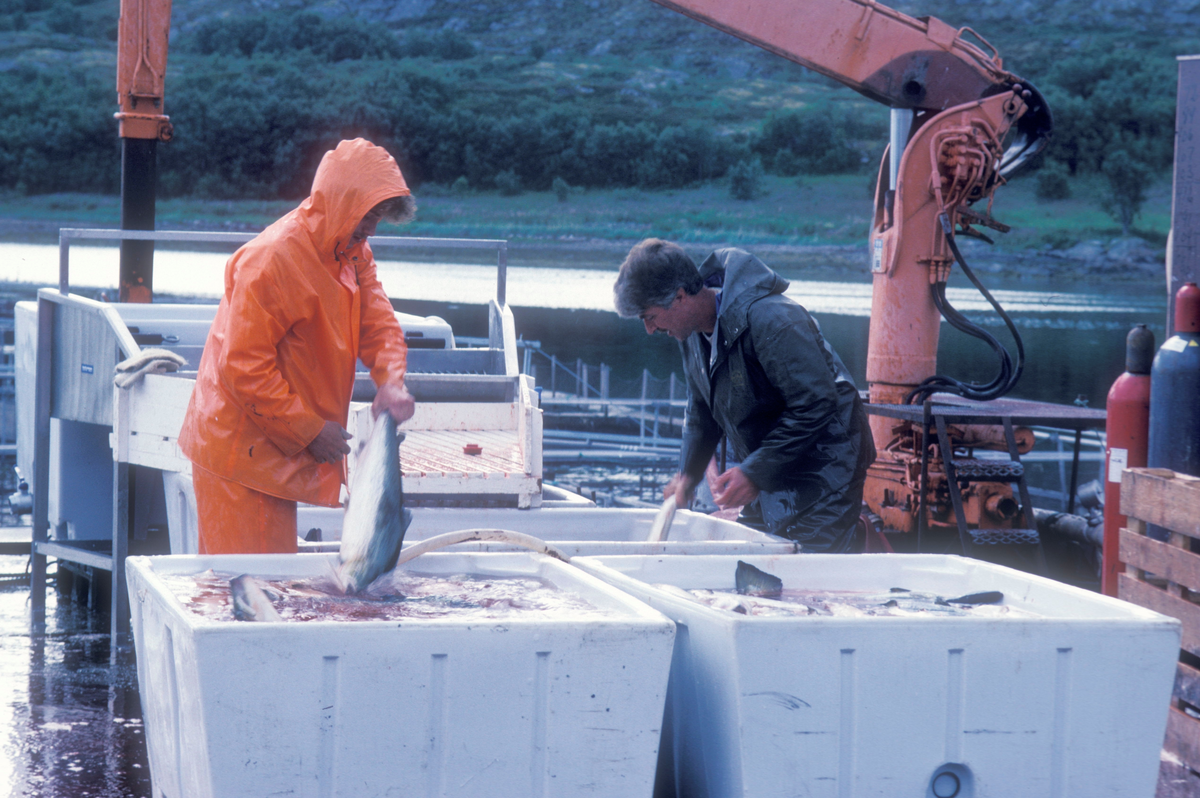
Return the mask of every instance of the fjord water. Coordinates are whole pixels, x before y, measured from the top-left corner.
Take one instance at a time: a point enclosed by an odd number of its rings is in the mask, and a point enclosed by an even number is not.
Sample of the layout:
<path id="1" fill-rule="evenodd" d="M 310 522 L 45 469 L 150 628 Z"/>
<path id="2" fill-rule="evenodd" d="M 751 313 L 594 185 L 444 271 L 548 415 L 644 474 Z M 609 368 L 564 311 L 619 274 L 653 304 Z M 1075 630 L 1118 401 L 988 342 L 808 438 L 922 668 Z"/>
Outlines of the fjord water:
<path id="1" fill-rule="evenodd" d="M 1164 341 L 1165 281 L 1140 284 L 1049 286 L 1030 280 L 1004 283 L 985 278 L 990 290 L 1015 320 L 1025 344 L 1027 363 L 1013 396 L 1052 402 L 1086 401 L 1093 407 L 1102 407 L 1110 385 L 1124 369 L 1124 338 L 1133 324 L 1147 323 L 1159 345 Z M 541 351 L 573 366 L 577 359 L 594 366 L 602 362 L 612 368 L 613 395 L 636 395 L 643 368 L 661 380 L 680 370 L 676 344 L 665 336 L 647 337 L 638 322 L 619 319 L 612 310 L 611 288 L 620 256 L 608 251 L 570 258 L 585 267 L 525 266 L 514 252 L 507 270 L 507 299 L 514 312 L 518 336 L 541 343 Z M 379 279 L 400 311 L 444 317 L 459 336 L 487 336 L 486 302 L 496 293 L 496 268 L 490 254 L 477 254 L 465 262 L 398 262 L 380 253 Z M 842 281 L 792 279 L 788 295 L 809 309 L 860 385 L 864 388 L 871 287 L 869 275 L 855 272 Z M 160 251 L 156 252 L 155 292 L 215 301 L 222 291 L 226 252 Z M 939 350 L 940 372 L 959 379 L 988 382 L 998 368 L 989 348 L 943 324 Z M 54 245 L 0 244 L 0 280 L 48 285 L 58 284 L 58 248 Z M 86 295 L 115 296 L 118 257 L 116 247 L 72 246 L 70 280 L 73 290 Z M 961 275 L 955 274 L 947 293 L 952 304 L 1015 351 L 1011 337 L 994 311 Z M 549 360 L 539 356 L 533 360 L 542 376 L 548 372 Z M 608 268 L 595 268 L 596 263 L 612 263 Z"/>

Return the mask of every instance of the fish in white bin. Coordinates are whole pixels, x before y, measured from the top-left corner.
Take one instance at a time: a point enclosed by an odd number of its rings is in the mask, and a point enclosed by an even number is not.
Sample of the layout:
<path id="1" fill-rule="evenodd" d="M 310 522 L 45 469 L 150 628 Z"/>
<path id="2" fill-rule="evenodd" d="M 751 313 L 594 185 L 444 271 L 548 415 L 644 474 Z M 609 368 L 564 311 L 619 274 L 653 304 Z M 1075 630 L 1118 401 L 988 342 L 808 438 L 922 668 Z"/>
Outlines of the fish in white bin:
<path id="1" fill-rule="evenodd" d="M 412 519 L 411 512 L 404 508 L 399 457 L 399 446 L 404 434 L 398 432 L 395 420 L 386 412 L 375 419 L 369 436 L 357 456 L 344 519 L 338 565 L 335 571 L 335 578 L 340 589 L 347 594 L 361 593 L 375 580 L 395 567 L 405 533 Z"/>

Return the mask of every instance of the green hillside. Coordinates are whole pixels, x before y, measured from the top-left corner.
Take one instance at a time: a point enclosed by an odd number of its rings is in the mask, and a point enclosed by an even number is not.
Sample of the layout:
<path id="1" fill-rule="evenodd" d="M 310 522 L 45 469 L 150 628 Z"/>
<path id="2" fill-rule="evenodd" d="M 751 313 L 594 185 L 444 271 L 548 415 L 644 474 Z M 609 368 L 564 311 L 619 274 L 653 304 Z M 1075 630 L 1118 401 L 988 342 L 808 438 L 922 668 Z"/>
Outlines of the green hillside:
<path id="1" fill-rule="evenodd" d="M 862 240 L 868 208 L 851 215 L 840 209 L 864 199 L 886 137 L 888 110 L 823 77 L 645 0 L 532 0 L 518 4 L 473 0 L 259 0 L 251 5 L 218 0 L 174 0 L 166 103 L 177 137 L 159 150 L 162 209 L 188 207 L 204 218 L 203 202 L 290 201 L 305 194 L 320 155 L 339 139 L 362 134 L 390 148 L 426 199 L 421 225 L 438 231 L 458 226 L 452 207 L 467 208 L 482 230 L 532 236 L 626 237 L 634 227 L 619 191 L 639 191 L 637 207 L 655 223 L 696 236 L 733 234 L 796 243 L 843 243 Z M 1022 244 L 1122 233 L 1120 203 L 1131 231 L 1160 242 L 1164 234 L 1162 203 L 1173 147 L 1175 55 L 1200 49 L 1200 13 L 1189 0 L 1066 2 L 928 0 L 894 4 L 908 14 L 930 14 L 981 33 L 1003 53 L 1006 66 L 1041 87 L 1056 115 L 1057 130 L 1041 176 L 1025 176 L 1027 195 L 1061 203 L 1068 221 L 1043 229 L 1047 215 L 1034 213 Z M 116 0 L 0 0 L 0 214 L 68 213 L 57 205 L 106 207 L 104 199 L 72 203 L 61 194 L 115 195 L 119 189 L 119 159 L 114 112 Z M 531 220 L 514 199 L 527 193 L 549 198 L 540 222 Z"/>

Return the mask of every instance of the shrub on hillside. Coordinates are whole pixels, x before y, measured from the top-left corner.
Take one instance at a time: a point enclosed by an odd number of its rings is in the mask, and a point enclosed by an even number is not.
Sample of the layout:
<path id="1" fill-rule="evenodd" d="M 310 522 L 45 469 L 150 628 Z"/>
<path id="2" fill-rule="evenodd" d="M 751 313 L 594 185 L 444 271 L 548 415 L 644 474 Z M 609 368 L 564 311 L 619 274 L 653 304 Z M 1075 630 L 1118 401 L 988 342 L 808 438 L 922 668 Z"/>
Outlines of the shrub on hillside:
<path id="1" fill-rule="evenodd" d="M 402 57 L 405 53 L 396 37 L 386 29 L 351 18 L 324 18 L 308 11 L 290 14 L 250 14 L 210 19 L 181 36 L 180 49 L 204 55 L 240 55 L 248 57 L 257 54 L 284 55 L 306 51 L 326 61 L 360 60 L 367 57 L 382 58 Z"/>
<path id="2" fill-rule="evenodd" d="M 1125 150 L 1117 150 L 1106 158 L 1102 170 L 1105 180 L 1105 188 L 1101 196 L 1101 207 L 1122 226 L 1122 236 L 1129 236 L 1132 230 L 1132 226 L 1146 198 L 1146 190 L 1152 178 L 1151 168 L 1142 160 Z"/>
<path id="3" fill-rule="evenodd" d="M 571 186 L 560 176 L 556 176 L 553 181 L 552 185 L 552 189 L 557 198 L 558 202 L 568 202 Z"/>
<path id="4" fill-rule="evenodd" d="M 1071 195 L 1070 185 L 1068 181 L 1068 171 L 1066 167 L 1057 161 L 1048 161 L 1037 171 L 1035 193 L 1038 199 L 1052 201 L 1069 199 Z"/>
<path id="5" fill-rule="evenodd" d="M 1174 146 L 1176 67 L 1173 57 L 1123 50 L 1067 54 L 1057 61 L 1042 85 L 1047 101 L 1054 114 L 1055 129 L 1047 150 L 1048 157 L 1065 163 L 1073 174 L 1079 171 L 1101 172 L 1107 155 L 1118 148 L 1137 153 L 1140 161 L 1155 170 L 1166 169 L 1172 164 Z"/>
<path id="6" fill-rule="evenodd" d="M 495 184 L 502 196 L 512 196 L 519 195 L 522 191 L 522 187 L 520 179 L 513 170 L 506 170 L 497 174 L 494 179 Z"/>
<path id="7" fill-rule="evenodd" d="M 749 160 L 742 160 L 735 164 L 729 171 L 730 193 L 733 198 L 744 201 L 753 200 L 762 193 L 763 165 L 757 157 Z"/>
<path id="8" fill-rule="evenodd" d="M 883 132 L 861 122 L 848 114 L 835 112 L 824 106 L 815 107 L 773 115 L 767 120 L 752 145 L 753 152 L 760 156 L 769 170 L 780 175 L 851 173 L 859 170 L 869 158 L 861 140 L 873 140 Z"/>

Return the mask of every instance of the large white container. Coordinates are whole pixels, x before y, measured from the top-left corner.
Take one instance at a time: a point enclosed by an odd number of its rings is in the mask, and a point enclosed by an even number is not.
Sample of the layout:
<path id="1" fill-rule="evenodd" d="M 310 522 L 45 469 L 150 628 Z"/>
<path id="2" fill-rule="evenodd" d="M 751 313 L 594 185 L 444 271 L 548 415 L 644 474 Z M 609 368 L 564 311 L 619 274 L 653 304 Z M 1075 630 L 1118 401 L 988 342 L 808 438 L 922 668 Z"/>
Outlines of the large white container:
<path id="1" fill-rule="evenodd" d="M 1017 796 L 1153 798 L 1180 637 L 1179 622 L 1134 605 L 977 560 L 947 555 L 810 555 L 740 558 L 783 579 L 784 588 L 879 591 L 900 587 L 952 597 L 987 590 L 1003 591 L 1006 603 L 1041 617 L 756 617 L 710 608 L 653 585 L 732 590 L 737 557 L 584 557 L 573 562 L 666 613 L 678 626 L 656 795 L 761 798 L 791 796 L 822 798 L 1013 798 Z"/>
<path id="2" fill-rule="evenodd" d="M 485 623 L 448 620 L 259 623 L 214 621 L 192 613 L 176 599 L 160 575 L 197 573 L 209 568 L 274 577 L 326 575 L 334 558 L 322 555 L 251 555 L 134 557 L 126 561 L 140 682 L 155 798 L 219 798 L 278 795 L 368 798 L 375 796 L 648 796 L 652 787 L 675 626 L 659 613 L 581 571 L 543 556 L 530 554 L 427 554 L 408 564 L 420 572 L 539 576 L 614 613 L 613 617 Z"/>
<path id="3" fill-rule="evenodd" d="M 658 511 L 651 509 L 581 507 L 544 507 L 527 510 L 508 508 L 413 508 L 413 521 L 405 535 L 405 548 L 442 533 L 474 528 L 501 529 L 525 533 L 549 542 L 565 556 L 596 555 L 712 554 L 765 555 L 796 553 L 802 549 L 798 544 L 737 523 L 686 510 L 676 511 L 667 541 L 652 543 L 646 542 Z M 340 547 L 341 525 L 344 511 L 336 508 L 304 507 L 299 514 L 299 531 L 302 537 L 310 528 L 320 528 L 322 543 L 300 543 L 302 551 L 336 551 Z M 448 550 L 485 552 L 518 550 L 514 545 L 496 542 L 470 542 L 455 545 Z"/>

